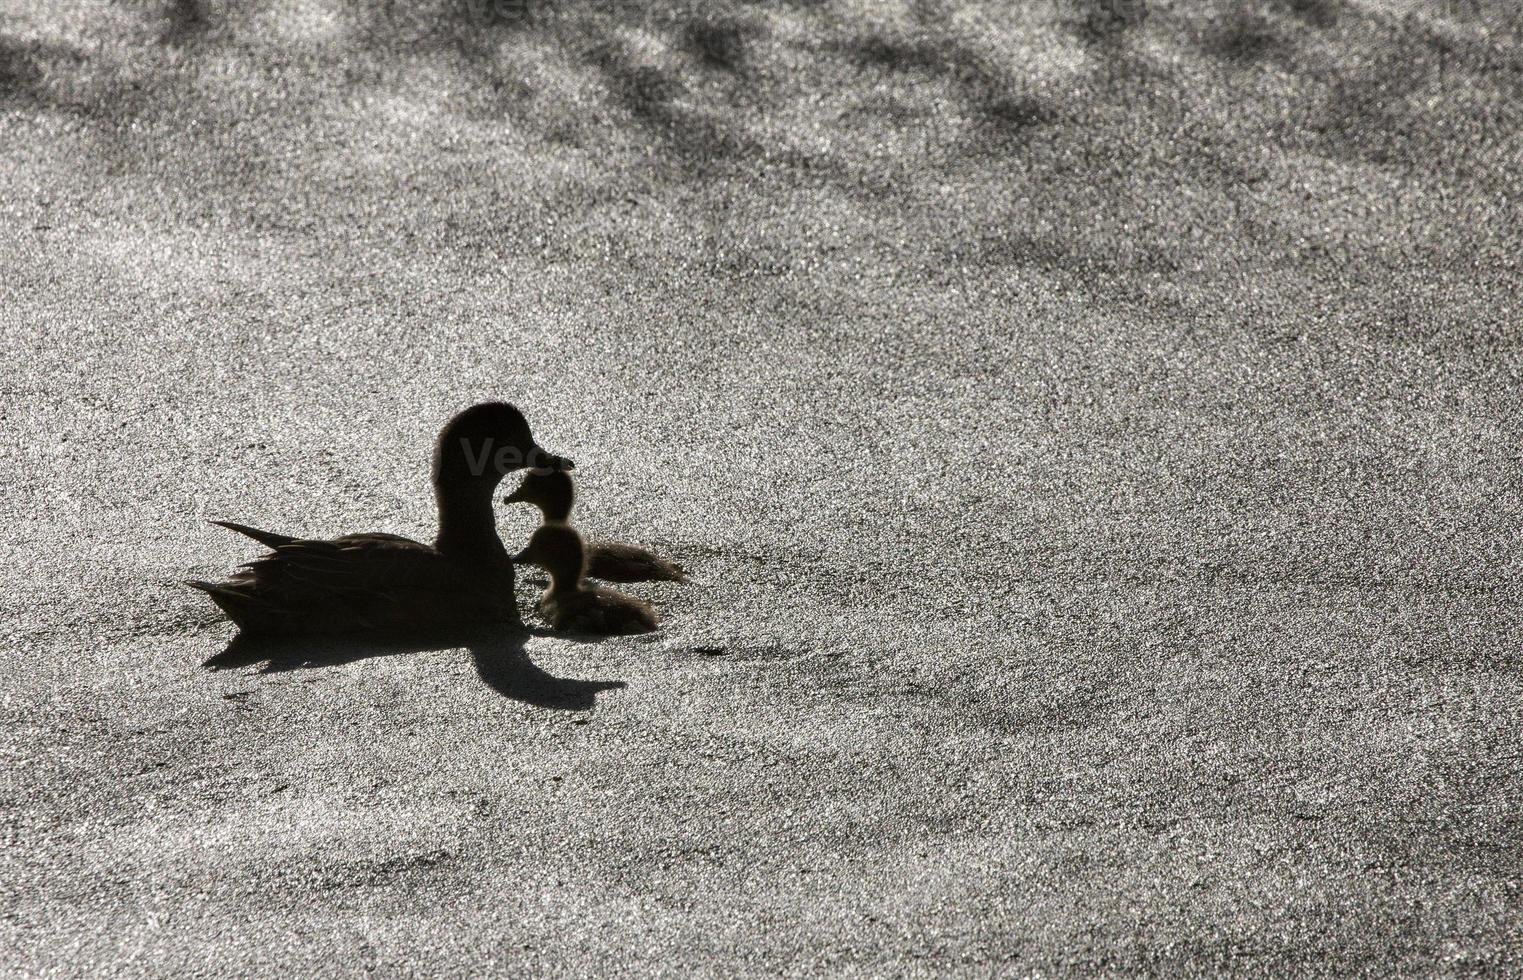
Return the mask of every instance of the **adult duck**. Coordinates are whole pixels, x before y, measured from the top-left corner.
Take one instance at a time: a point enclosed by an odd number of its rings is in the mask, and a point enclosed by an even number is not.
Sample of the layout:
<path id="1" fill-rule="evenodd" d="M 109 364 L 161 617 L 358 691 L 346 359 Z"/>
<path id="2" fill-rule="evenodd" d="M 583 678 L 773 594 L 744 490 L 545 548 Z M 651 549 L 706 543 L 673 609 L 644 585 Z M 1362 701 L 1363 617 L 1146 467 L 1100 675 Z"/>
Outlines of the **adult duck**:
<path id="1" fill-rule="evenodd" d="M 537 610 L 556 630 L 595 634 L 624 634 L 649 632 L 657 629 L 657 618 L 652 608 L 643 601 L 608 588 L 589 584 L 585 581 L 586 551 L 583 539 L 575 528 L 566 523 L 544 523 L 536 529 L 525 548 L 513 557 L 513 561 L 539 565 L 550 575 L 550 585 L 537 602 Z"/>
<path id="2" fill-rule="evenodd" d="M 592 578 L 616 582 L 670 581 L 686 583 L 688 579 L 682 567 L 642 547 L 609 541 L 592 540 L 584 542 L 587 563 L 586 574 Z M 516 490 L 503 499 L 505 503 L 523 502 L 532 504 L 539 509 L 546 524 L 568 524 L 575 498 L 574 484 L 569 472 L 541 469 L 527 475 Z"/>
<path id="3" fill-rule="evenodd" d="M 492 401 L 468 408 L 446 423 L 434 446 L 432 476 L 440 527 L 432 545 L 385 533 L 352 534 L 329 540 L 303 539 L 222 521 L 212 522 L 252 538 L 273 549 L 220 583 L 193 581 L 186 584 L 207 593 L 246 634 L 414 633 L 519 618 L 513 596 L 513 565 L 497 534 L 492 499 L 505 474 L 529 466 L 569 470 L 572 461 L 546 452 L 535 443 L 524 416 L 512 405 Z"/>

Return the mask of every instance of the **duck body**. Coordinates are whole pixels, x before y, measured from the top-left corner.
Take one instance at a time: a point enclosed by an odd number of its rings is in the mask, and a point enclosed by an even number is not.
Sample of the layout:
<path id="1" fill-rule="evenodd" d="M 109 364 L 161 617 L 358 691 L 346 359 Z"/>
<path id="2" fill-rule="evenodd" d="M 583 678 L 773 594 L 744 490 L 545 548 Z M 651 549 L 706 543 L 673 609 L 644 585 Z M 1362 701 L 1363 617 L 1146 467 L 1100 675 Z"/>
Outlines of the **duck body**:
<path id="1" fill-rule="evenodd" d="M 583 539 L 587 563 L 585 575 L 599 580 L 624 583 L 654 581 L 688 582 L 688 577 L 681 566 L 640 546 L 616 542 Z M 568 523 L 575 498 L 573 481 L 567 472 L 553 470 L 548 472 L 535 472 L 525 477 L 520 487 L 506 498 L 504 502 L 529 502 L 539 508 L 546 523 Z"/>
<path id="2" fill-rule="evenodd" d="M 456 561 L 433 546 L 390 534 L 352 534 L 329 540 L 289 538 L 227 522 L 212 522 L 271 545 L 270 553 L 247 564 L 222 583 L 194 582 L 186 583 L 207 593 L 245 633 L 265 635 L 368 633 L 412 634 L 473 623 L 513 620 L 517 616 L 513 595 L 514 578 L 511 563 Z"/>
<path id="3" fill-rule="evenodd" d="M 570 461 L 544 453 L 534 442 L 523 416 L 511 405 L 487 402 L 460 413 L 445 426 L 436 444 L 432 474 L 441 523 L 437 539 L 431 545 L 387 533 L 352 534 L 329 540 L 304 539 L 226 522 L 213 522 L 253 538 L 272 549 L 220 583 L 194 581 L 187 584 L 208 594 L 245 633 L 267 635 L 362 633 L 415 633 L 488 622 L 517 620 L 513 564 L 497 536 L 491 498 L 505 473 L 528 465 L 572 466 Z"/>
<path id="4" fill-rule="evenodd" d="M 537 602 L 537 611 L 554 629 L 569 632 L 596 634 L 629 634 L 650 632 L 658 627 L 657 615 L 647 603 L 609 588 L 588 584 L 584 579 L 587 563 L 585 543 L 576 529 L 565 523 L 546 523 L 537 528 L 525 549 L 514 557 L 515 561 L 540 565 L 550 574 L 551 584 Z"/>

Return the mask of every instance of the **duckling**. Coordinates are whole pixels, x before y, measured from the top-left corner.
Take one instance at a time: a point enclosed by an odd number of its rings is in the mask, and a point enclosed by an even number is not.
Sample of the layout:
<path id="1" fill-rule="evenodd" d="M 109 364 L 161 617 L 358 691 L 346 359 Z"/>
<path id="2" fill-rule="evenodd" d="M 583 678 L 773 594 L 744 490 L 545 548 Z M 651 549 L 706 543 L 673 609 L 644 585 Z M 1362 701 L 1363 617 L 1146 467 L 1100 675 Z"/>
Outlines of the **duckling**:
<path id="1" fill-rule="evenodd" d="M 638 546 L 613 542 L 593 540 L 585 543 L 587 558 L 586 576 L 612 582 L 669 581 L 685 583 L 689 580 L 681 566 Z M 539 507 L 544 523 L 568 523 L 576 495 L 571 475 L 563 471 L 539 469 L 525 476 L 520 486 L 504 499 L 504 503 L 527 502 Z"/>
<path id="2" fill-rule="evenodd" d="M 436 442 L 431 474 L 439 517 L 439 531 L 432 545 L 385 533 L 350 534 L 330 540 L 308 540 L 224 521 L 211 522 L 266 544 L 272 552 L 246 564 L 223 583 L 192 581 L 185 584 L 206 593 L 247 634 L 303 635 L 362 632 L 409 633 L 519 618 L 513 595 L 513 565 L 497 533 L 492 496 L 506 473 L 528 466 L 572 468 L 573 461 L 544 452 L 534 440 L 524 416 L 513 405 L 491 401 L 463 410 L 445 425 Z"/>
<path id="3" fill-rule="evenodd" d="M 655 612 L 647 603 L 611 589 L 587 584 L 584 580 L 587 561 L 585 544 L 578 530 L 566 523 L 544 523 L 536 529 L 525 548 L 512 558 L 514 562 L 537 564 L 549 572 L 551 584 L 538 601 L 537 610 L 555 629 L 580 633 L 613 634 L 641 633 L 656 630 L 658 622 Z"/>

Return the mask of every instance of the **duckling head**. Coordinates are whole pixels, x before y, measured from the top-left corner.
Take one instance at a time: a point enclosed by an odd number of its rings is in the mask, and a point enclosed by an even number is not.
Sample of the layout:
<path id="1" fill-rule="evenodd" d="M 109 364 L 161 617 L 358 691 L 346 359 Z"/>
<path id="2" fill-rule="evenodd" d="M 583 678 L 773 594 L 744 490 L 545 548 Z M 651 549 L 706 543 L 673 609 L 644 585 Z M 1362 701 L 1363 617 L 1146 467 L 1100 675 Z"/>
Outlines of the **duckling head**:
<path id="1" fill-rule="evenodd" d="M 459 413 L 446 424 L 436 443 L 433 464 L 433 476 L 436 486 L 486 485 L 489 493 L 509 472 L 527 467 L 557 471 L 574 469 L 574 463 L 569 459 L 549 453 L 537 444 L 523 415 L 515 406 L 501 402 L 488 402 L 475 405 Z"/>
<path id="2" fill-rule="evenodd" d="M 505 503 L 526 502 L 538 507 L 547 522 L 566 522 L 572 510 L 575 496 L 573 481 L 569 473 L 556 469 L 547 470 L 537 469 L 526 476 L 518 488 L 503 499 Z"/>
<path id="3" fill-rule="evenodd" d="M 571 588 L 580 582 L 585 573 L 586 553 L 582 537 L 575 528 L 567 524 L 547 523 L 539 526 L 531 536 L 525 548 L 512 558 L 513 562 L 537 564 L 550 574 L 553 588 Z"/>

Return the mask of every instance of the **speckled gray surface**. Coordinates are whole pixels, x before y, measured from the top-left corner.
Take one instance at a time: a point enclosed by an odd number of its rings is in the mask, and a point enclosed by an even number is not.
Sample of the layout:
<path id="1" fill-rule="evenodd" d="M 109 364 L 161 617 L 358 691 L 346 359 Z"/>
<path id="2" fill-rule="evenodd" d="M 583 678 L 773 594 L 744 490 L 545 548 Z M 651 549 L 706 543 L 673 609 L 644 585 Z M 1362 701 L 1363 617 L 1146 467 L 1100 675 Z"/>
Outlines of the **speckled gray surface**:
<path id="1" fill-rule="evenodd" d="M 24 4 L 0 23 L 0 386 L 4 791 L 0 958 L 21 973 L 795 974 L 1500 972 L 1520 969 L 1519 556 L 1519 16 L 1504 4 L 1272 3 L 1108 15 L 1103 5 L 852 4 L 532 5 L 520 20 L 425 3 L 388 28 L 373 5 L 294 0 L 253 6 Z M 693 571 L 693 585 L 640 588 L 667 617 L 654 641 L 531 639 L 356 657 L 318 648 L 273 665 L 205 670 L 233 633 L 180 579 L 218 575 L 254 552 L 210 517 L 316 536 L 363 530 L 429 534 L 428 442 L 450 412 L 485 397 L 519 403 L 546 447 L 577 458 L 586 528 L 665 549 Z M 531 526 L 522 508 L 501 515 L 510 544 Z"/>

